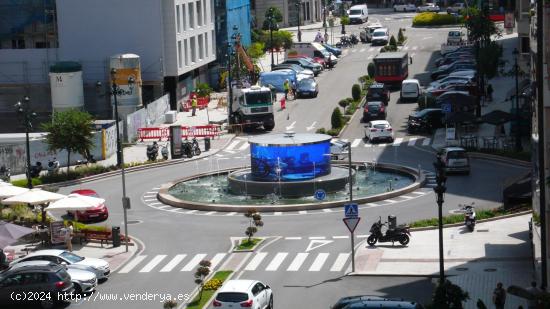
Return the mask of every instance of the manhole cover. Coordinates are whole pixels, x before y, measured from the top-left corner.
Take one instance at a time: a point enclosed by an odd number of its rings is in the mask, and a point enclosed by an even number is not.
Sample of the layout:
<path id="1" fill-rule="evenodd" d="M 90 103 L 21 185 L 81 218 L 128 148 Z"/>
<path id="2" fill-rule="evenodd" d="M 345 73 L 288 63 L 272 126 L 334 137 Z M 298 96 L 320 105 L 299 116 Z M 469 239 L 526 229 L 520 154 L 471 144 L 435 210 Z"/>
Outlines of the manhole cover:
<path id="1" fill-rule="evenodd" d="M 494 268 L 487 268 L 483 270 L 486 272 L 495 272 L 498 270 Z"/>
<path id="2" fill-rule="evenodd" d="M 143 222 L 144 221 L 138 220 L 129 220 L 128 219 L 127 224 L 131 225 L 132 224 L 139 224 Z M 122 224 L 124 224 L 123 222 Z"/>
<path id="3" fill-rule="evenodd" d="M 469 269 L 465 267 L 459 267 L 455 269 L 458 271 L 466 271 Z"/>

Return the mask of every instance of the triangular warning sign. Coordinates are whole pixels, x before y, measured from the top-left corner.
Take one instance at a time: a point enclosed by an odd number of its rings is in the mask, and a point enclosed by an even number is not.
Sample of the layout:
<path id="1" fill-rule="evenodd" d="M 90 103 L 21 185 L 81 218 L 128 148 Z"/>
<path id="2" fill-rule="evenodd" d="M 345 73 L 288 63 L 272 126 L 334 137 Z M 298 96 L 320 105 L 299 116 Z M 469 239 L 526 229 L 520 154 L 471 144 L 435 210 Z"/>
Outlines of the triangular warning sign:
<path id="1" fill-rule="evenodd" d="M 347 227 L 351 234 L 352 233 L 353 233 L 357 226 L 361 218 L 360 217 L 357 217 L 353 218 L 344 218 L 343 220 Z"/>

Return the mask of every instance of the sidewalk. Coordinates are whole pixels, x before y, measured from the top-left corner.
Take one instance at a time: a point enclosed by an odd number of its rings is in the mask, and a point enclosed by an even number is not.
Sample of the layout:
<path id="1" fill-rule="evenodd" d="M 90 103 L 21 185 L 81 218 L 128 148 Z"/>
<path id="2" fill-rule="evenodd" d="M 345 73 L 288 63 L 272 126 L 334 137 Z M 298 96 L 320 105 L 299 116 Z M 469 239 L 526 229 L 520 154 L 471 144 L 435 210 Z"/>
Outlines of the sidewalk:
<path id="1" fill-rule="evenodd" d="M 470 299 L 466 304 L 465 308 L 476 308 L 475 303 L 479 297 L 487 305 L 491 304 L 491 296 L 497 282 L 502 282 L 505 287 L 512 284 L 520 286 L 528 286 L 534 277 L 532 265 L 531 248 L 528 232 L 530 214 L 477 224 L 474 232 L 469 232 L 463 226 L 445 228 L 443 235 L 445 267 L 445 273 L 452 282 L 459 285 L 470 294 Z M 439 274 L 439 260 L 438 229 L 422 231 L 413 231 L 411 240 L 407 247 L 403 247 L 397 243 L 393 246 L 389 243 L 379 243 L 374 247 L 369 247 L 365 241 L 359 244 L 356 253 L 356 271 L 353 275 L 387 276 L 434 276 L 436 281 Z M 506 304 L 508 308 L 515 308 L 519 305 L 526 305 L 525 301 L 509 294 Z"/>

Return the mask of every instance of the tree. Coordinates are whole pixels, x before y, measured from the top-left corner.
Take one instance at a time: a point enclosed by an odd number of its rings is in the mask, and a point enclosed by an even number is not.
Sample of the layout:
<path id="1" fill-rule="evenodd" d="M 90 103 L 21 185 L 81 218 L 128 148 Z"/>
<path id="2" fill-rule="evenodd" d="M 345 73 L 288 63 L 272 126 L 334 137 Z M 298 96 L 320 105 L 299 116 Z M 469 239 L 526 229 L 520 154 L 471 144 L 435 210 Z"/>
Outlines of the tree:
<path id="1" fill-rule="evenodd" d="M 370 78 L 374 78 L 375 72 L 375 66 L 373 62 L 371 62 L 368 64 L 367 71 Z"/>
<path id="2" fill-rule="evenodd" d="M 264 55 L 265 45 L 265 43 L 261 42 L 253 42 L 247 49 L 247 53 L 251 59 L 256 60 L 260 58 Z"/>
<path id="3" fill-rule="evenodd" d="M 400 28 L 398 34 L 398 43 L 401 44 L 406 40 L 406 38 L 403 33 L 403 28 Z"/>
<path id="4" fill-rule="evenodd" d="M 353 100 L 358 101 L 361 97 L 361 86 L 358 84 L 354 84 L 352 87 L 352 96 Z"/>
<path id="5" fill-rule="evenodd" d="M 262 227 L 264 223 L 263 223 L 261 214 L 255 209 L 253 208 L 247 211 L 244 215 L 245 217 L 249 219 L 249 225 L 245 231 L 245 235 L 248 236 L 248 243 L 250 243 L 251 239 L 258 230 L 258 227 Z"/>
<path id="6" fill-rule="evenodd" d="M 389 44 L 390 46 L 394 46 L 396 50 L 397 48 L 397 42 L 394 36 L 392 35 L 390 39 Z"/>
<path id="7" fill-rule="evenodd" d="M 337 107 L 335 107 L 331 116 L 331 123 L 332 129 L 338 129 L 342 127 L 344 123 L 342 114 L 339 108 Z"/>
<path id="8" fill-rule="evenodd" d="M 469 297 L 468 293 L 463 291 L 459 286 L 453 284 L 449 281 L 445 280 L 443 284 L 440 283 L 436 288 L 432 300 L 432 307 L 435 308 L 458 309 L 462 309 L 463 307 L 462 302 L 470 298 Z"/>
<path id="9" fill-rule="evenodd" d="M 69 171 L 71 153 L 79 153 L 85 157 L 89 157 L 91 148 L 93 147 L 92 117 L 89 113 L 71 109 L 66 111 L 56 112 L 53 115 L 52 122 L 45 123 L 42 127 L 44 131 L 48 132 L 46 138 L 46 142 L 50 151 L 54 151 L 63 149 L 67 151 L 67 171 Z"/>
<path id="10" fill-rule="evenodd" d="M 270 29 L 270 23 L 274 22 L 275 23 L 282 22 L 283 20 L 283 16 L 280 10 L 276 7 L 269 7 L 265 12 L 264 17 L 265 15 L 265 18 L 262 27 L 263 30 L 268 30 Z M 277 29 L 276 25 L 271 24 L 271 27 L 275 27 L 273 29 Z"/>
<path id="11" fill-rule="evenodd" d="M 214 90 L 206 83 L 200 83 L 200 81 L 197 85 L 195 90 L 199 97 L 208 97 L 211 93 Z"/>
<path id="12" fill-rule="evenodd" d="M 211 262 L 207 260 L 203 260 L 199 262 L 199 266 L 196 271 L 194 275 L 195 279 L 195 283 L 200 286 L 199 293 L 199 299 L 201 299 L 204 286 L 204 282 L 205 278 L 209 275 L 211 271 L 210 270 Z"/>

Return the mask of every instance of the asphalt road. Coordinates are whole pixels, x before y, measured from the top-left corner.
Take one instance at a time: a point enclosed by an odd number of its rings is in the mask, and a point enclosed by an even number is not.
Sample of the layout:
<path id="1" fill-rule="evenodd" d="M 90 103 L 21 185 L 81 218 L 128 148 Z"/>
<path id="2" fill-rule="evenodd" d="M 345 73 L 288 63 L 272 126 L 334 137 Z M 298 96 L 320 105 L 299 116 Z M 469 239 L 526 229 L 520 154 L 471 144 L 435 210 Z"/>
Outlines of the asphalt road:
<path id="1" fill-rule="evenodd" d="M 136 224 L 129 225 L 129 233 L 146 244 L 143 252 L 98 288 L 98 293 L 154 293 L 165 294 L 190 293 L 195 287 L 193 275 L 196 263 L 201 259 L 215 260 L 219 266 L 227 257 L 230 246 L 230 237 L 243 237 L 247 221 L 242 215 L 211 212 L 191 212 L 160 204 L 154 197 L 161 184 L 186 176 L 227 167 L 243 166 L 248 163 L 246 139 L 237 139 L 218 155 L 203 160 L 127 174 L 126 184 L 132 205 L 127 218 Z M 349 265 L 350 240 L 347 230 L 341 220 L 343 216 L 341 210 L 268 214 L 264 215 L 264 224 L 257 236 L 269 237 L 270 244 L 262 250 L 262 254 L 251 255 L 236 277 L 263 280 L 274 289 L 275 305 L 280 308 L 296 308 L 298 304 L 308 304 L 307 308 L 326 307 L 342 296 L 356 294 L 376 294 L 426 301 L 431 296 L 431 280 L 419 278 L 374 277 L 344 277 Z M 319 76 L 320 93 L 317 99 L 301 99 L 287 103 L 287 111 L 277 111 L 275 131 L 315 132 L 318 127 L 330 127 L 330 114 L 340 99 L 351 96 L 351 86 L 360 75 L 365 75 L 369 59 L 376 55 L 379 48 L 371 48 L 370 44 L 360 44 L 347 50 L 335 69 Z M 416 108 L 416 104 L 397 104 L 398 93 L 393 91 L 388 117 L 393 126 L 399 129 L 396 136 L 403 139 L 394 145 L 369 145 L 363 141 L 363 125 L 357 116 L 342 137 L 352 141 L 353 160 L 359 160 L 395 163 L 431 171 L 434 155 L 430 145 L 430 136 L 409 136 L 402 129 L 406 117 Z M 453 176 L 448 178 L 444 208 L 446 212 L 456 209 L 460 203 L 476 202 L 477 207 L 489 208 L 499 204 L 503 181 L 525 172 L 522 168 L 481 160 L 472 160 L 472 173 L 468 176 Z M 404 197 L 361 206 L 360 215 L 363 219 L 357 229 L 358 241 L 363 240 L 370 226 L 378 216 L 397 215 L 399 223 L 438 216 L 432 188 L 426 187 Z M 405 47 L 414 57 L 409 73 L 427 83 L 426 73 L 439 45 L 445 38 L 447 29 L 410 29 L 411 13 L 371 15 L 371 20 L 377 18 L 396 36 L 399 27 L 405 27 L 408 40 Z M 62 194 L 78 188 L 92 188 L 107 200 L 111 216 L 106 224 L 122 226 L 121 187 L 120 176 L 61 189 Z M 101 301 L 102 308 L 131 307 L 135 309 L 160 307 L 162 303 L 158 301 Z M 85 308 L 97 308 L 97 302 L 83 302 L 75 305 Z M 357 26 L 347 26 L 348 33 L 357 32 Z"/>

